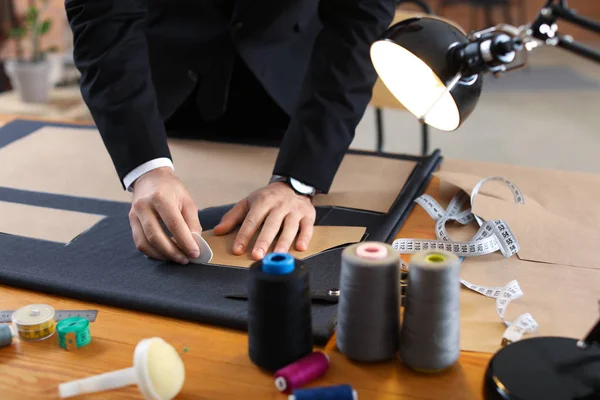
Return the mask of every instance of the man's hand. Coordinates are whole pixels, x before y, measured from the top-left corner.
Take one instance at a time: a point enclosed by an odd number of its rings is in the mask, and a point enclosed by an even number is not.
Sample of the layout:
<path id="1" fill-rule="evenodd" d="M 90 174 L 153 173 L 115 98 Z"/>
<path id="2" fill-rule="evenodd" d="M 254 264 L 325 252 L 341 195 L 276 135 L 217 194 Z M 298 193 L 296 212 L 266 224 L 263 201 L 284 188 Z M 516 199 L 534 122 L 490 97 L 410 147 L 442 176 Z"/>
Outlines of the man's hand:
<path id="1" fill-rule="evenodd" d="M 231 232 L 238 224 L 243 223 L 233 244 L 233 254 L 240 255 L 245 252 L 251 240 L 260 227 L 264 224 L 252 251 L 252 257 L 256 260 L 263 259 L 281 228 L 281 234 L 273 251 L 278 252 L 287 252 L 292 244 L 299 230 L 300 232 L 296 244 L 296 250 L 305 251 L 312 237 L 316 213 L 315 209 L 309 197 L 297 194 L 284 182 L 275 182 L 254 192 L 239 202 L 228 212 L 224 215 L 220 223 L 214 229 L 215 235 L 221 235 Z"/>
<path id="2" fill-rule="evenodd" d="M 198 216 L 198 208 L 183 184 L 176 176 L 170 167 L 154 169 L 137 179 L 133 186 L 133 195 L 132 206 L 129 216 L 134 241 L 138 250 L 155 259 L 163 260 L 168 259 L 186 265 L 191 257 L 193 259 L 199 257 L 199 248 L 191 233 L 196 232 L 200 234 L 202 230 Z M 161 219 L 173 236 L 174 241 L 165 233 L 161 225 Z"/>

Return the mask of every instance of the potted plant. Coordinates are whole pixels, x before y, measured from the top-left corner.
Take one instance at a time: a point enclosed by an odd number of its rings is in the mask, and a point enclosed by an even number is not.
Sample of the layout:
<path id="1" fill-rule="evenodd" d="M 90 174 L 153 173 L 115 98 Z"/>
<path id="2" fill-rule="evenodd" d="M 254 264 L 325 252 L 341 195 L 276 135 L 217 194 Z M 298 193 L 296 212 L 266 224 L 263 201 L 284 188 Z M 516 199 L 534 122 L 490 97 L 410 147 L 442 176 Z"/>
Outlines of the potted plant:
<path id="1" fill-rule="evenodd" d="M 48 0 L 40 0 L 41 8 L 36 1 L 32 1 L 24 22 L 10 31 L 10 36 L 16 43 L 16 59 L 6 63 L 6 71 L 14 88 L 24 102 L 42 103 L 47 101 L 50 88 L 50 81 L 52 65 L 46 56 L 47 52 L 41 49 L 41 38 L 50 31 L 52 24 L 50 19 L 42 20 L 41 16 L 48 6 Z M 30 56 L 26 58 L 23 43 L 26 38 L 29 38 L 31 46 Z"/>

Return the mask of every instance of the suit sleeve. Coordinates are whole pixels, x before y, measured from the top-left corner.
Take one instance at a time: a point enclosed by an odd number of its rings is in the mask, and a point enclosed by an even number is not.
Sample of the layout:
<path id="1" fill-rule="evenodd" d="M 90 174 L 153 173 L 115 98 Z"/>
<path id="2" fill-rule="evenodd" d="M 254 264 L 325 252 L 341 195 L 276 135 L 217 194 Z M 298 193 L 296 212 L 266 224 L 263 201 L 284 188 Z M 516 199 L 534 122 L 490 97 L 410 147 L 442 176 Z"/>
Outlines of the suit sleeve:
<path id="1" fill-rule="evenodd" d="M 156 96 L 152 82 L 145 32 L 145 27 L 148 10 L 146 0 L 65 0 L 65 6 L 67 15 L 74 37 L 74 57 L 76 66 L 81 73 L 81 89 L 82 95 L 93 117 L 121 181 L 127 174 L 138 166 L 157 158 L 171 158 L 166 139 L 165 127 L 159 112 Z"/>
<path id="2" fill-rule="evenodd" d="M 273 173 L 280 175 L 291 176 L 324 192 L 328 192 L 334 177 L 354 137 L 355 129 L 363 115 L 370 99 L 377 75 L 370 61 L 370 46 L 392 22 L 395 9 L 395 0 L 320 0 L 319 14 L 323 27 L 316 40 L 297 108 L 283 140 Z"/>

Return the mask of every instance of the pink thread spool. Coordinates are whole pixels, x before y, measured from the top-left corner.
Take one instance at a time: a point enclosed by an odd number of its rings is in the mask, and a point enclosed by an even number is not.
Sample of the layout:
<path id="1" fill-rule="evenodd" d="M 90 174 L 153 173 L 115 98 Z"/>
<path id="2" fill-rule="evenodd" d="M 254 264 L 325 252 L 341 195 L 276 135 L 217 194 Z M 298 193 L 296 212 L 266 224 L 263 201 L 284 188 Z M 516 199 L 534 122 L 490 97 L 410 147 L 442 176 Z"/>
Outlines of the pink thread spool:
<path id="1" fill-rule="evenodd" d="M 388 251 L 386 247 L 379 243 L 369 242 L 371 243 L 366 243 L 362 244 L 357 247 L 356 252 L 357 256 L 365 259 L 376 260 L 384 259 L 388 256 Z"/>
<path id="2" fill-rule="evenodd" d="M 325 353 L 316 351 L 275 372 L 275 385 L 279 391 L 289 394 L 294 390 L 307 384 L 323 376 L 327 371 L 329 367 L 329 358 Z"/>

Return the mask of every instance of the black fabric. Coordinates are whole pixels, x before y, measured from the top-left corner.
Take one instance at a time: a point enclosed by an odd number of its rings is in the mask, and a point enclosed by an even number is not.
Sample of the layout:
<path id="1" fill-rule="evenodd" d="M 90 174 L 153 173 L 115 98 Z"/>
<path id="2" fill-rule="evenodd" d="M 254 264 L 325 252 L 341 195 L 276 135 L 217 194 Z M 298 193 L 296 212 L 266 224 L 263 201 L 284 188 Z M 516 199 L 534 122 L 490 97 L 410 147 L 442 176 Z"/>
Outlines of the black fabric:
<path id="1" fill-rule="evenodd" d="M 127 215 L 130 205 L 126 203 L 43 193 L 0 187 L 0 200 L 37 206 L 106 215 L 104 219 L 66 245 L 0 233 L 0 284 L 7 285 L 129 309 L 237 329 L 246 330 L 246 302 L 238 300 L 226 299 L 225 295 L 246 293 L 247 268 L 206 265 L 181 265 L 150 260 L 137 251 L 133 243 Z M 367 227 L 364 239 L 391 240 L 414 205 L 413 201 L 422 191 L 441 159 L 438 151 L 426 159 L 397 155 L 380 155 L 384 157 L 414 160 L 417 164 L 410 178 L 388 214 L 336 207 L 317 207 L 316 225 Z M 311 290 L 326 290 L 338 288 L 342 246 L 305 258 L 305 263 L 309 266 Z M 316 304 L 312 305 L 313 333 L 316 344 L 324 344 L 332 334 L 336 324 L 337 305 Z M 58 125 L 16 120 L 0 129 L 0 148 L 46 125 Z M 233 205 L 224 205 L 199 211 L 199 215 L 205 229 L 212 229 Z M 352 153 L 374 155 L 369 151 Z"/>
<path id="2" fill-rule="evenodd" d="M 370 46 L 392 22 L 396 0 L 226 0 L 227 5 L 221 1 L 149 0 L 145 1 L 123 0 L 65 0 L 66 12 L 74 37 L 74 61 L 81 74 L 81 90 L 121 180 L 128 172 L 151 159 L 170 156 L 164 123 L 192 93 L 196 93 L 205 120 L 213 120 L 227 111 L 231 97 L 232 67 L 237 57 L 245 62 L 261 86 L 290 118 L 273 172 L 281 175 L 292 176 L 327 193 L 369 101 L 376 76 L 369 54 Z M 247 129 L 244 133 L 250 140 L 261 133 Z M 265 112 L 266 121 L 273 117 Z"/>

